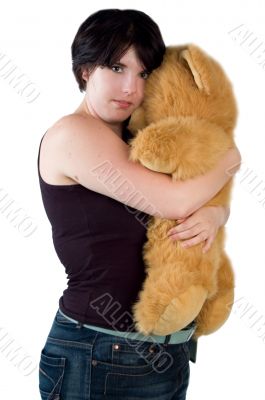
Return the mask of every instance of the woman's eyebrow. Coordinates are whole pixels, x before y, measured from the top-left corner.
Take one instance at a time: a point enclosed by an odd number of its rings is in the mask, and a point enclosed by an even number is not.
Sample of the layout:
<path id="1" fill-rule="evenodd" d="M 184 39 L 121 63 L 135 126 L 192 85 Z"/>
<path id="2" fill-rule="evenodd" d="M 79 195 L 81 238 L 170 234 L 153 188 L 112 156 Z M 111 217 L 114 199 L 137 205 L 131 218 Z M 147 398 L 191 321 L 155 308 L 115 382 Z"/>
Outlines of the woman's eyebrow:
<path id="1" fill-rule="evenodd" d="M 127 65 L 122 63 L 118 61 L 118 62 L 115 63 L 117 64 L 121 65 L 119 66 L 127 67 Z"/>

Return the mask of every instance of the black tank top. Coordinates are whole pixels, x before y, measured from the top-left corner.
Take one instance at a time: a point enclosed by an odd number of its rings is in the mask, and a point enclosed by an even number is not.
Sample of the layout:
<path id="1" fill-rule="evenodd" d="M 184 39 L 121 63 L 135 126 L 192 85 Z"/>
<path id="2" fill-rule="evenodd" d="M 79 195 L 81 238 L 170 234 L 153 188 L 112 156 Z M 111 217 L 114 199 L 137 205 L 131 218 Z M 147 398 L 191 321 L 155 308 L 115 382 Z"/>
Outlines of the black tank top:
<path id="1" fill-rule="evenodd" d="M 81 322 L 107 328 L 123 331 L 135 331 L 131 306 L 138 298 L 138 294 L 145 278 L 145 271 L 142 253 L 143 244 L 145 243 L 147 226 L 150 216 L 147 214 L 104 195 L 88 189 L 80 184 L 60 185 L 48 184 L 42 179 L 39 169 L 39 159 L 42 137 L 39 147 L 37 166 L 42 199 L 46 214 L 51 224 L 53 245 L 60 261 L 64 265 L 68 280 L 67 286 L 59 300 L 59 306 L 65 314 Z M 126 127 L 121 138 L 126 142 L 133 136 Z"/>

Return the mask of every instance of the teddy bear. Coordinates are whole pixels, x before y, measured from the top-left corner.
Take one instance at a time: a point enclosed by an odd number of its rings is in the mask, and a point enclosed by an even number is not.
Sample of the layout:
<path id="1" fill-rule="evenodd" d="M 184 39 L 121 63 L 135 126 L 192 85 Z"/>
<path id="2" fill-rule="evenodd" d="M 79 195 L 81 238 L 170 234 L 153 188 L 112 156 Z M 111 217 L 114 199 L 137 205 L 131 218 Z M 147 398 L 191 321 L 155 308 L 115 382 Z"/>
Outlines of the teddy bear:
<path id="1" fill-rule="evenodd" d="M 139 162 L 151 170 L 167 174 L 174 180 L 186 180 L 205 173 L 213 167 L 228 149 L 235 146 L 233 131 L 236 125 L 237 107 L 232 85 L 220 64 L 202 49 L 194 44 L 188 44 L 177 46 L 168 46 L 161 66 L 152 72 L 146 82 L 144 101 L 132 114 L 128 127 L 133 136 L 129 141 L 129 159 L 134 162 Z M 210 249 L 206 253 L 202 253 L 203 242 L 188 248 L 181 247 L 179 241 L 172 241 L 167 235 L 168 230 L 176 225 L 176 221 L 157 216 L 151 216 L 147 228 L 147 240 L 144 245 L 142 254 L 146 269 L 146 278 L 136 300 L 132 306 L 136 330 L 144 334 L 167 335 L 184 328 L 194 320 L 197 326 L 193 338 L 213 333 L 223 325 L 228 318 L 234 301 L 234 275 L 230 260 L 224 249 L 225 239 L 225 227 L 220 228 Z M 233 181 L 231 172 L 231 177 L 227 184 L 204 206 L 229 205 Z"/>

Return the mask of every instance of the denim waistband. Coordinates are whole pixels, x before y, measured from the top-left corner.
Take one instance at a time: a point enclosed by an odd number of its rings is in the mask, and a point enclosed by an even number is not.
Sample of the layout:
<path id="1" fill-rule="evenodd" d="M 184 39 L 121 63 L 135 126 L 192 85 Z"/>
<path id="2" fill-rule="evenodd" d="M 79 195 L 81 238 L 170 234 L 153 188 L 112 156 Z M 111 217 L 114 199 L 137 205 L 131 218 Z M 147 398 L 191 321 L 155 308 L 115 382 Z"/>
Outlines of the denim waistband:
<path id="1" fill-rule="evenodd" d="M 196 329 L 196 324 L 193 320 L 188 326 L 181 330 L 173 333 L 169 335 L 162 336 L 156 335 L 145 335 L 138 332 L 125 332 L 104 328 L 97 326 L 81 323 L 74 319 L 69 317 L 61 311 L 60 307 L 58 310 L 60 314 L 70 321 L 79 324 L 84 327 L 100 332 L 112 335 L 126 338 L 132 340 L 138 340 L 154 342 L 168 344 L 177 344 L 184 343 L 190 340 Z"/>

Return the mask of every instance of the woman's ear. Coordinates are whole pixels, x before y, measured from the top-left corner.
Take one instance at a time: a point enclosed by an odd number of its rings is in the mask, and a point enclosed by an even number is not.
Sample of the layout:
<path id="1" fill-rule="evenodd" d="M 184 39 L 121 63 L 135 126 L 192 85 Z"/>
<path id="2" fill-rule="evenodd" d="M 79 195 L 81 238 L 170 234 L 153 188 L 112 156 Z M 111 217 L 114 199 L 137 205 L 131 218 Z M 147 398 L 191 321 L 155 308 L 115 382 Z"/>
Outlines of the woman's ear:
<path id="1" fill-rule="evenodd" d="M 85 80 L 87 83 L 87 81 L 89 77 L 89 73 L 88 68 L 84 67 L 81 67 L 82 73 L 81 75 L 83 80 Z"/>

